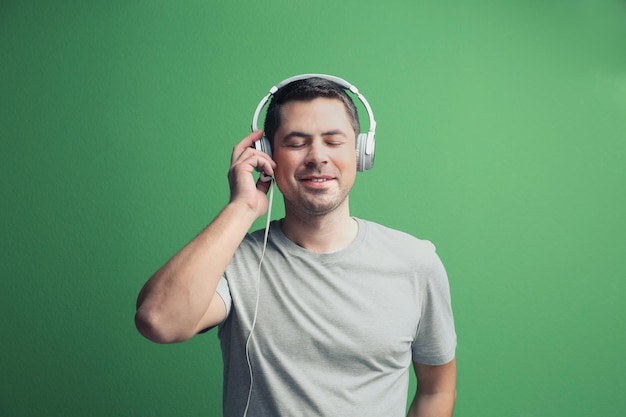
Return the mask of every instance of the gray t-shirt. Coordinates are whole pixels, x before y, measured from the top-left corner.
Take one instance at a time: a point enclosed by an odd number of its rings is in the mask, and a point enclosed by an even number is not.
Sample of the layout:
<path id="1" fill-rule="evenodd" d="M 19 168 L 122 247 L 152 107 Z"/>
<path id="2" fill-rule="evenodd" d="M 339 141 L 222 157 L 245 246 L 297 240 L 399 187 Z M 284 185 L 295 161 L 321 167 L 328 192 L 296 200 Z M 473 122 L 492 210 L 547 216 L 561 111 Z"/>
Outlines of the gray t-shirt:
<path id="1" fill-rule="evenodd" d="M 248 417 L 311 416 L 400 417 L 405 415 L 411 361 L 433 365 L 446 364 L 454 358 L 456 343 L 448 280 L 445 270 L 431 243 L 368 221 L 357 219 L 359 226 L 357 238 L 347 249 L 327 254 L 313 253 L 291 242 L 282 232 L 279 221 L 272 222 L 265 257 L 259 270 L 264 230 L 256 231 L 245 238 L 225 272 L 217 291 L 226 303 L 228 316 L 218 329 L 224 363 L 224 417 L 242 417 L 251 381 L 244 347 L 254 319 L 258 283 L 260 287 L 257 319 L 249 350 L 254 380 Z"/>

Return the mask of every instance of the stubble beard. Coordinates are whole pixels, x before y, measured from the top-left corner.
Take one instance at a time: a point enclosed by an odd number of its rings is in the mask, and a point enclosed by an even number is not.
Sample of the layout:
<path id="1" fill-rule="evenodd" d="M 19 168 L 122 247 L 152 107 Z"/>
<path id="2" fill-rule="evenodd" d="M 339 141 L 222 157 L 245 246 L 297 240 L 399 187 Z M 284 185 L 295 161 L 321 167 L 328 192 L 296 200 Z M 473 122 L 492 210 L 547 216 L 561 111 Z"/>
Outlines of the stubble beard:
<path id="1" fill-rule="evenodd" d="M 341 193 L 336 190 L 331 191 L 325 190 L 319 192 L 304 191 L 297 192 L 297 198 L 294 199 L 284 196 L 286 209 L 294 213 L 300 213 L 307 216 L 315 217 L 327 215 L 335 211 L 347 203 L 348 193 Z"/>

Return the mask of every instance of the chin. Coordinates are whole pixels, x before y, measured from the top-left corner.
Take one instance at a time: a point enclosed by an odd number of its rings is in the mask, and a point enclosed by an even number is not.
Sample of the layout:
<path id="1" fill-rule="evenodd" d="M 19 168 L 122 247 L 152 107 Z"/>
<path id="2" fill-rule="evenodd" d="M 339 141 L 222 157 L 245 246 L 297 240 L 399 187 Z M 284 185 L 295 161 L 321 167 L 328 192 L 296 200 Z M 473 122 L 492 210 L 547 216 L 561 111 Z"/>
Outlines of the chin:
<path id="1" fill-rule="evenodd" d="M 301 204 L 301 206 L 306 213 L 312 215 L 320 216 L 328 214 L 336 211 L 342 207 L 346 201 L 345 197 L 344 199 L 338 199 L 340 200 L 319 202 L 306 201 Z"/>

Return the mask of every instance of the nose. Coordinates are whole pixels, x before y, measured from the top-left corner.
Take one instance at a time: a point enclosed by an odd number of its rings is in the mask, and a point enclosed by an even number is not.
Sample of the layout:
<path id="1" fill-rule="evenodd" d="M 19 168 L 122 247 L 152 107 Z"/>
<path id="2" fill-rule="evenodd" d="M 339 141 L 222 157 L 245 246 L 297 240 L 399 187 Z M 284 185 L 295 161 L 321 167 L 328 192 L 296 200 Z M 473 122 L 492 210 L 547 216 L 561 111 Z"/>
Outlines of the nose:
<path id="1" fill-rule="evenodd" d="M 310 166 L 315 166 L 320 164 L 324 164 L 328 162 L 328 158 L 326 150 L 324 144 L 321 140 L 316 139 L 311 142 L 308 149 L 306 156 L 305 163 Z"/>

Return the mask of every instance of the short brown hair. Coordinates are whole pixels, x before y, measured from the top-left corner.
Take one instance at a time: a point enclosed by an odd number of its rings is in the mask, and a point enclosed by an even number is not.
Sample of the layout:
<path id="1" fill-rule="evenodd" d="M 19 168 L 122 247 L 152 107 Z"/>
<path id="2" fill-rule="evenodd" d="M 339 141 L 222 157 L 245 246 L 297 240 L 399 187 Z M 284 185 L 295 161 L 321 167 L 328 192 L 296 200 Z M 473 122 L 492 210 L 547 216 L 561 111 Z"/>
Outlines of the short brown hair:
<path id="1" fill-rule="evenodd" d="M 360 126 L 357 108 L 351 98 L 342 86 L 333 81 L 324 78 L 316 77 L 308 78 L 294 81 L 280 88 L 273 96 L 267 110 L 264 125 L 264 134 L 273 146 L 274 136 L 281 123 L 281 109 L 284 104 L 293 101 L 311 101 L 317 98 L 325 98 L 338 99 L 343 103 L 350 120 L 356 136 L 358 136 L 360 131 Z"/>

